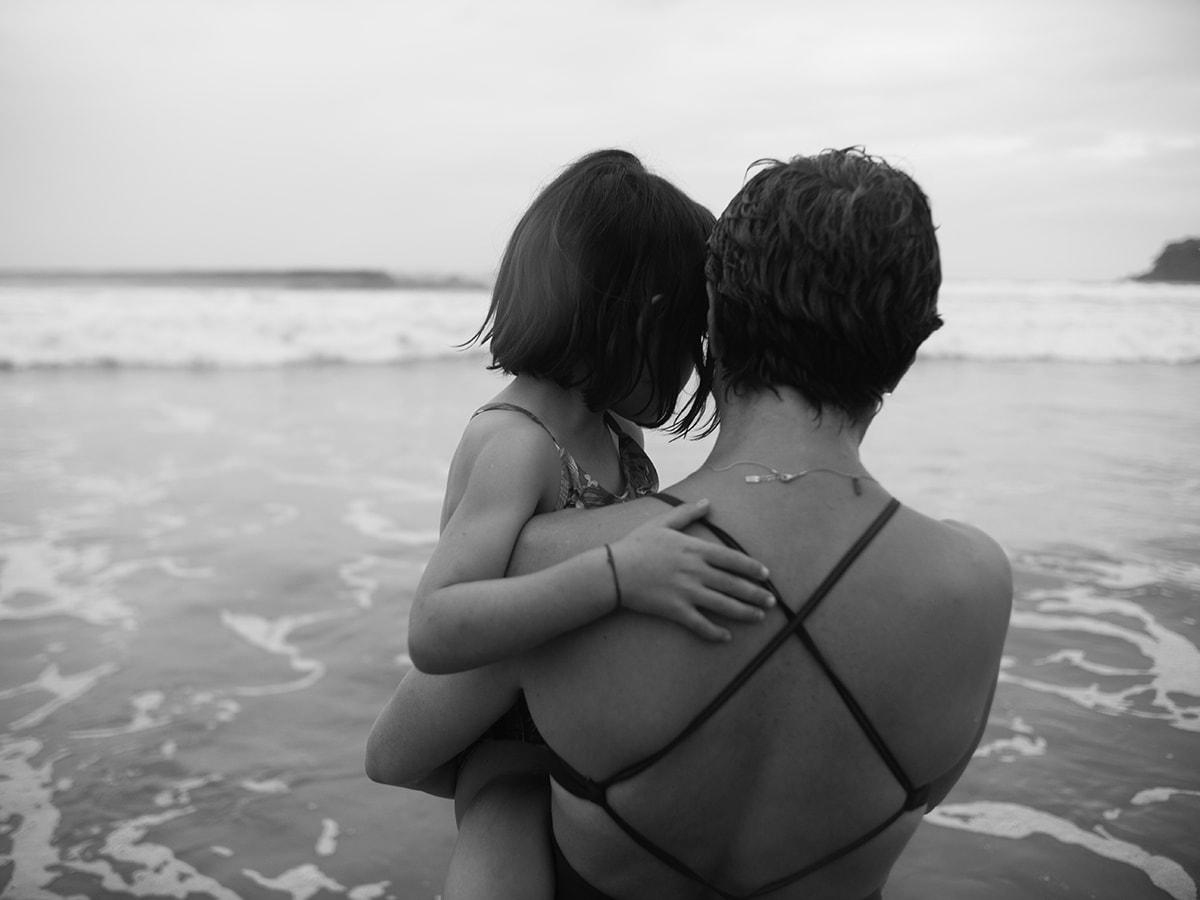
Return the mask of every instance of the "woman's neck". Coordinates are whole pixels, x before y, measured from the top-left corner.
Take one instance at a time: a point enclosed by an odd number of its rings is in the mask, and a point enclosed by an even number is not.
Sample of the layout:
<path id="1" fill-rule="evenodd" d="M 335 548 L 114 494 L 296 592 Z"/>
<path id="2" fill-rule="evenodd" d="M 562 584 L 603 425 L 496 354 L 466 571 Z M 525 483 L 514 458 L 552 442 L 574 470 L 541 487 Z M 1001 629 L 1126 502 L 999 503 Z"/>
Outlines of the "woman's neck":
<path id="1" fill-rule="evenodd" d="M 870 420 L 855 421 L 839 409 L 827 408 L 819 414 L 796 390 L 780 387 L 777 394 L 769 390 L 730 395 L 719 403 L 720 426 L 716 442 L 706 464 L 710 468 L 748 461 L 777 470 L 793 472 L 815 467 L 829 467 L 840 471 L 858 473 L 863 471 L 858 450 Z"/>

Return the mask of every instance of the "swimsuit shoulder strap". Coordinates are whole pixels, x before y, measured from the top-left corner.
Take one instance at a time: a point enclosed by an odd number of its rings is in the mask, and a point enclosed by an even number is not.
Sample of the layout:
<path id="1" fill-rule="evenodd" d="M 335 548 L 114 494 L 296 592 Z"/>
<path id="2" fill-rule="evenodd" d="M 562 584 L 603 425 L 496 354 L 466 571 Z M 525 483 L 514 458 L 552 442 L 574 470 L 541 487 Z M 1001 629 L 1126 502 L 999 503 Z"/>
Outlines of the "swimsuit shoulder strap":
<path id="1" fill-rule="evenodd" d="M 516 412 L 525 416 L 543 429 L 560 452 L 564 449 L 547 425 L 535 414 L 522 406 L 505 402 L 495 402 L 486 404 L 478 409 L 472 414 L 471 419 L 484 412 L 496 410 Z"/>
<path id="2" fill-rule="evenodd" d="M 505 402 L 487 403 L 472 414 L 472 418 L 484 412 L 495 410 L 515 412 L 525 416 L 541 428 L 549 438 L 554 446 L 560 461 L 560 475 L 558 495 L 554 510 L 576 505 L 583 494 L 585 477 L 573 456 L 557 439 L 553 432 L 536 414 L 522 406 Z"/>

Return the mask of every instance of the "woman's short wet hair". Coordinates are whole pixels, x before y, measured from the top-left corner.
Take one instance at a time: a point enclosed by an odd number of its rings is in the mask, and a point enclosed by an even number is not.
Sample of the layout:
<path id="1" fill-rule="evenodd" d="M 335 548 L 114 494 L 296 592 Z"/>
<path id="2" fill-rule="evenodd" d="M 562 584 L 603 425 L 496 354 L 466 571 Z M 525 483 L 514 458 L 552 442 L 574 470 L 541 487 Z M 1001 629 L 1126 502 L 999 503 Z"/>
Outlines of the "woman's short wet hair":
<path id="1" fill-rule="evenodd" d="M 489 343 L 493 361 L 491 368 L 548 379 L 566 388 L 579 388 L 590 409 L 602 410 L 630 395 L 645 371 L 652 380 L 656 400 L 673 401 L 680 387 L 682 369 L 691 364 L 701 373 L 701 384 L 688 407 L 677 417 L 673 430 L 686 431 L 701 413 L 710 385 L 703 358 L 707 306 L 704 270 L 707 237 L 714 222 L 713 214 L 660 176 L 648 172 L 637 157 L 620 149 L 594 151 L 571 164 L 538 194 L 515 228 L 501 261 L 486 319 L 473 339 Z M 670 405 L 656 416 L 657 425 L 670 418 Z"/>
<path id="2" fill-rule="evenodd" d="M 787 386 L 798 390 L 819 413 L 832 406 L 856 418 L 872 413 L 909 368 L 921 343 L 943 323 L 936 310 L 941 277 L 938 247 L 928 200 L 913 178 L 855 147 L 782 161 L 766 160 L 725 209 L 710 237 L 706 273 L 714 292 L 713 342 L 727 390 L 735 392 Z"/>

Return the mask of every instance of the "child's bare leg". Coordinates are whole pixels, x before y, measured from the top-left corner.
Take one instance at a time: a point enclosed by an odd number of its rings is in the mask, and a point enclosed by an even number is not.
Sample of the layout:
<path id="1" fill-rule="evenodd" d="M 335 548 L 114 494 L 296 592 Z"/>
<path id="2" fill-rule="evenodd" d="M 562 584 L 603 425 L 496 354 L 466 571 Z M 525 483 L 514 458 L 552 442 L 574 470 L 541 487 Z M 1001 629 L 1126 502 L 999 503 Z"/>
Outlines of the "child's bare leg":
<path id="1" fill-rule="evenodd" d="M 545 770 L 547 756 L 546 747 L 512 740 L 484 740 L 475 746 L 460 768 L 455 795 L 455 812 L 459 827 L 458 839 L 452 855 L 444 891 L 444 900 L 526 900 L 551 900 L 554 894 L 553 861 L 551 846 L 548 777 Z"/>
<path id="2" fill-rule="evenodd" d="M 460 817 L 458 837 L 451 859 L 443 896 L 446 900 L 552 900 L 555 889 L 550 827 L 548 778 L 542 773 L 503 774 L 481 787 Z"/>

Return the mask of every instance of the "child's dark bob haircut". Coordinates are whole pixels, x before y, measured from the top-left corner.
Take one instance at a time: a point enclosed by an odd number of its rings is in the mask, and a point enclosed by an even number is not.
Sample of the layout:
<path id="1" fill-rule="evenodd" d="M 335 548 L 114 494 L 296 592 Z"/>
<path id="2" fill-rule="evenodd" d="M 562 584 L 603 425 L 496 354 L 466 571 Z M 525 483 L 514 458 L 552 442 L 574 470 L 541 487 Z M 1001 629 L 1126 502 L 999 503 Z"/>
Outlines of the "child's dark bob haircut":
<path id="1" fill-rule="evenodd" d="M 852 147 L 783 162 L 771 160 L 746 183 L 721 216 L 711 236 L 706 271 L 715 294 L 712 343 L 728 392 L 794 387 L 820 414 L 830 405 L 856 420 L 872 414 L 909 368 L 921 343 L 942 324 L 936 305 L 941 276 L 938 247 L 927 198 L 911 177 Z"/>
<path id="2" fill-rule="evenodd" d="M 711 388 L 703 352 L 707 305 L 704 274 L 707 237 L 715 220 L 711 213 L 661 177 L 648 172 L 635 155 L 619 150 L 600 150 L 575 161 L 539 193 L 514 230 L 500 265 L 487 318 L 473 339 L 489 343 L 494 369 L 548 379 L 565 388 L 578 388 L 589 409 L 602 410 L 629 396 L 644 375 L 649 378 L 655 394 L 640 423 L 657 427 L 668 421 L 690 365 L 700 373 L 700 386 L 687 409 L 679 414 L 671 431 L 683 433 L 698 419 Z"/>

